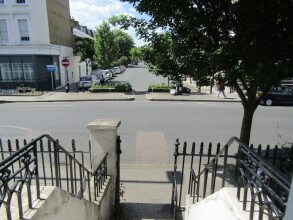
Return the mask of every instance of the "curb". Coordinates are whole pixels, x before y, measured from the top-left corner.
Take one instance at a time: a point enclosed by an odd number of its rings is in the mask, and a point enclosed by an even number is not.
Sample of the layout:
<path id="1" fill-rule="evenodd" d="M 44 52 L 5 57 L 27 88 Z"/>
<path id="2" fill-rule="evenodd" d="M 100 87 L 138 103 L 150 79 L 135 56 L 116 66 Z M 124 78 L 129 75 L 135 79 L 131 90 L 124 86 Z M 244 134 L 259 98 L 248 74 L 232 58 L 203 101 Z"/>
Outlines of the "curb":
<path id="1" fill-rule="evenodd" d="M 79 99 L 73 100 L 46 100 L 24 101 L 19 100 L 17 101 L 0 101 L 0 103 L 25 103 L 42 102 L 84 102 L 88 101 L 86 102 L 97 101 L 134 101 L 135 99 L 133 96 L 132 98 L 116 99 L 83 99 L 77 100 Z"/>
<path id="2" fill-rule="evenodd" d="M 225 102 L 230 103 L 241 103 L 241 100 L 194 100 L 178 99 L 166 99 L 152 98 L 148 98 L 149 101 L 170 101 L 177 102 L 175 101 L 182 102 L 220 102 L 227 103 Z"/>

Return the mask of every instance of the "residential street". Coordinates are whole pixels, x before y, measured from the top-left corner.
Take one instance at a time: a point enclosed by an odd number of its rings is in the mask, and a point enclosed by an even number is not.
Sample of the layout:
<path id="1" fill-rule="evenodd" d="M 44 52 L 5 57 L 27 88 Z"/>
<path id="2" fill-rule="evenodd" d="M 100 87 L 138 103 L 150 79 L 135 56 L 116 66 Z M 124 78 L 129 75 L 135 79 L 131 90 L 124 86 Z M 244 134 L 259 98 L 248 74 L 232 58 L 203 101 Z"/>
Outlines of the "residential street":
<path id="1" fill-rule="evenodd" d="M 198 151 L 201 140 L 205 143 L 206 149 L 209 142 L 225 144 L 233 136 L 239 136 L 243 110 L 241 102 L 220 102 L 214 97 L 208 102 L 159 101 L 150 101 L 146 99 L 145 92 L 149 83 L 162 82 L 164 79 L 150 75 L 145 68 L 131 68 L 116 78 L 116 80 L 126 80 L 131 81 L 135 90 L 140 92 L 134 93 L 135 101 L 86 101 L 50 102 L 10 103 L 0 104 L 0 138 L 5 142 L 8 138 L 13 139 L 17 138 L 29 140 L 45 133 L 59 139 L 62 146 L 71 151 L 71 139 L 75 138 L 77 149 L 88 150 L 89 132 L 86 127 L 88 123 L 96 119 L 120 119 L 122 123 L 118 131 L 121 136 L 122 142 L 121 169 L 121 179 L 123 194 L 121 200 L 126 213 L 133 215 L 125 219 L 141 219 L 147 217 L 153 217 L 157 215 L 157 210 L 167 209 L 159 213 L 169 213 L 168 204 L 171 198 L 171 181 L 172 177 L 174 145 L 176 138 L 180 138 L 181 142 L 185 141 L 189 142 L 188 151 L 190 151 L 191 143 L 195 140 Z M 269 107 L 259 106 L 255 114 L 251 136 L 251 143 L 266 145 L 282 144 L 287 141 L 292 143 L 293 117 L 292 107 L 282 106 Z M 231 154 L 236 152 L 237 146 L 232 146 Z"/>
<path id="2" fill-rule="evenodd" d="M 176 138 L 190 142 L 195 141 L 198 145 L 202 140 L 206 143 L 210 141 L 214 143 L 218 142 L 225 143 L 230 137 L 239 135 L 242 115 L 242 107 L 240 103 L 215 103 L 211 102 L 207 103 L 201 102 L 192 103 L 188 102 L 161 102 L 141 101 L 119 102 L 83 102 L 49 103 L 26 103 L 0 104 L 0 133 L 2 139 L 12 138 L 25 138 L 30 139 L 44 133 L 48 133 L 59 140 L 67 148 L 69 148 L 71 138 L 75 139 L 79 149 L 86 149 L 89 136 L 89 131 L 85 128 L 89 122 L 96 119 L 111 118 L 121 119 L 122 123 L 119 132 L 122 139 L 123 154 L 122 155 L 122 163 L 171 163 L 174 144 Z M 257 144 L 274 144 L 285 142 L 280 138 L 278 138 L 279 132 L 286 141 L 293 141 L 292 133 L 293 127 L 293 116 L 292 107 L 266 107 L 260 106 L 257 110 L 254 118 L 251 142 Z"/>
<path id="3" fill-rule="evenodd" d="M 293 220 L 293 172 L 293 40 L 292 23 L 293 0 L 277 1 L 206 1 L 60 0 L 41 1 L 23 0 L 0 0 L 0 208 L 1 220 L 23 219 L 118 220 L 183 220 L 276 219 Z"/>

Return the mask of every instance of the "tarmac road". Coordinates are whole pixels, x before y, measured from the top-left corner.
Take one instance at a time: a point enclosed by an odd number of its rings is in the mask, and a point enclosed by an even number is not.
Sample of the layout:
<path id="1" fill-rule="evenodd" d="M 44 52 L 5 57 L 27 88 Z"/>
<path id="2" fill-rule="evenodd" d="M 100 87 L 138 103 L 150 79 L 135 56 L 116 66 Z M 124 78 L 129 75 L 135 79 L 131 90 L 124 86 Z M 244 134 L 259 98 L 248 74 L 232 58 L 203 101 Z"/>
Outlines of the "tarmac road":
<path id="1" fill-rule="evenodd" d="M 198 102 L 194 103 L 186 102 L 155 102 L 145 101 L 123 102 L 115 101 L 117 102 L 88 102 L 44 103 L 20 103 L 4 104 L 0 105 L 0 136 L 2 139 L 13 138 L 25 138 L 30 139 L 35 137 L 44 133 L 48 133 L 54 137 L 59 139 L 65 148 L 69 148 L 71 138 L 76 139 L 78 149 L 87 149 L 87 145 L 89 138 L 89 133 L 86 127 L 89 122 L 96 119 L 102 119 L 113 118 L 120 119 L 122 122 L 119 132 L 121 136 L 123 149 L 122 160 L 123 163 L 156 163 L 167 164 L 172 163 L 172 154 L 174 150 L 174 144 L 176 137 L 189 143 L 195 141 L 198 145 L 202 140 L 206 143 L 211 142 L 215 143 L 220 142 L 225 144 L 231 136 L 239 136 L 243 110 L 240 103 L 210 103 Z M 251 142 L 255 144 L 273 145 L 287 141 L 292 142 L 293 118 L 293 114 L 292 107 L 266 107 L 260 106 L 256 111 L 252 127 Z"/>

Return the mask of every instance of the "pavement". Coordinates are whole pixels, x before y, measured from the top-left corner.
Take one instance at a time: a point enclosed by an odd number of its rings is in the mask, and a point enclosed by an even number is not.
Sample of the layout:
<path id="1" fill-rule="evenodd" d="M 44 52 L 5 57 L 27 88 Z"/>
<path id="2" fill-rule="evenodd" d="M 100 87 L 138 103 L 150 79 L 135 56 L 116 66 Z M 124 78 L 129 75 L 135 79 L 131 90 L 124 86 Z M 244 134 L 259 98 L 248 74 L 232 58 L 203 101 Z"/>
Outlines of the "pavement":
<path id="1" fill-rule="evenodd" d="M 27 95 L 29 96 L 19 95 L 12 95 L 0 96 L 0 103 L 27 102 L 60 102 L 83 101 L 132 101 L 137 99 L 142 101 L 141 91 L 137 95 L 135 91 L 132 93 L 91 93 L 87 91 L 83 92 L 77 92 L 73 90 L 67 94 L 63 89 L 51 92 L 46 92 L 42 95 L 38 96 Z M 168 93 L 149 93 L 145 92 L 145 97 L 143 97 L 143 100 L 154 101 L 165 101 L 198 102 L 241 102 L 236 92 L 232 93 L 228 93 L 226 88 L 226 99 L 221 95 L 217 98 L 217 92 L 214 87 L 211 95 L 210 92 L 210 87 L 202 87 L 200 93 L 194 82 L 185 81 L 184 86 L 188 87 L 192 90 L 190 94 L 177 95 L 175 96 Z"/>

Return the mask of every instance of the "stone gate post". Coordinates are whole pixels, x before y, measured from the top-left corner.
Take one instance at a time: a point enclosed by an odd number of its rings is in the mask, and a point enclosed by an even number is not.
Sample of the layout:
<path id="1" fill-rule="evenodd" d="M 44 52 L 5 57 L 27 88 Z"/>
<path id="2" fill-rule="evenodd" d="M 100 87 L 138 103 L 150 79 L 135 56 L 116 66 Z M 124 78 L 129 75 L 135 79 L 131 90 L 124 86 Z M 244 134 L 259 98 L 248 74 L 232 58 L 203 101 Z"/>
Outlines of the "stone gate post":
<path id="1" fill-rule="evenodd" d="M 108 153 L 107 164 L 108 175 L 111 176 L 111 181 L 110 183 L 113 194 L 111 199 L 113 207 L 115 207 L 115 200 L 117 199 L 115 195 L 119 189 L 116 184 L 117 180 L 117 174 L 120 172 L 117 170 L 117 166 L 118 158 L 116 146 L 117 132 L 119 126 L 120 126 L 121 122 L 120 120 L 110 119 L 100 119 L 89 123 L 87 127 L 90 131 L 91 148 L 92 162 L 92 170 L 95 171 L 106 154 Z"/>

